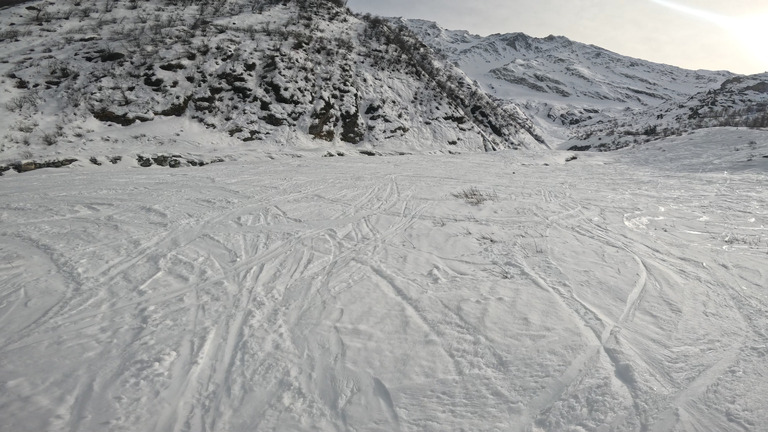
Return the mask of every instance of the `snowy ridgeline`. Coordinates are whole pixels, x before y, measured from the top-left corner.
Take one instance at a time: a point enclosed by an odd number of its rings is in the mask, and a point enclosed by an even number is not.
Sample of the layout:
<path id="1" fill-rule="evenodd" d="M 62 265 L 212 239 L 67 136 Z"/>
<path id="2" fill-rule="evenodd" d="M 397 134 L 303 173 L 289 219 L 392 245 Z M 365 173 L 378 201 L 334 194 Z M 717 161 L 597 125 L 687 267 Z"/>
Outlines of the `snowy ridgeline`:
<path id="1" fill-rule="evenodd" d="M 768 230 L 767 167 L 768 143 L 761 132 L 728 129 L 706 131 L 623 152 L 579 155 L 519 152 L 465 155 L 303 159 L 220 163 L 194 169 L 140 168 L 124 163 L 100 167 L 88 164 L 7 175 L 0 184 L 0 430 L 5 431 L 485 431 L 727 431 L 762 430 L 768 422 Z"/>
<path id="2" fill-rule="evenodd" d="M 177 159 L 235 158 L 242 154 L 343 153 L 347 154 L 460 153 L 516 148 L 554 147 L 583 150 L 614 150 L 709 126 L 765 127 L 768 123 L 768 75 L 741 77 L 725 71 L 693 71 L 631 58 L 560 37 L 534 38 L 518 33 L 480 37 L 464 31 L 448 31 L 431 22 L 356 15 L 331 0 L 167 0 L 137 1 L 65 0 L 57 2 L 33 2 L 0 10 L 0 168 L 32 161 L 43 164 L 73 158 L 130 158 L 180 155 Z"/>
<path id="3" fill-rule="evenodd" d="M 766 127 L 768 123 L 768 74 L 741 76 L 725 71 L 689 70 L 620 55 L 596 46 L 583 44 L 561 37 L 534 38 L 521 33 L 499 34 L 482 37 L 463 31 L 443 29 L 435 22 L 399 19 L 394 21 L 406 25 L 428 45 L 457 65 L 487 92 L 505 103 L 516 106 L 529 115 L 549 143 L 567 148 L 574 146 L 586 149 L 612 150 L 650 141 L 696 129 L 719 126 Z"/>

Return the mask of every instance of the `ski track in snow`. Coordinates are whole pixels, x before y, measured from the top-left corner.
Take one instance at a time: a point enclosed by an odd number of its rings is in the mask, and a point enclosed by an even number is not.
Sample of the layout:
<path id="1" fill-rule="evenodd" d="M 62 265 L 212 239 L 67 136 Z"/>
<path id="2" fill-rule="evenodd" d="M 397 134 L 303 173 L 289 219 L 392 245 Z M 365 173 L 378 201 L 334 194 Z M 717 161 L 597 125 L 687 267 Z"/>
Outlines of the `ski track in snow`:
<path id="1" fill-rule="evenodd" d="M 619 155 L 586 155 L 573 163 L 544 165 L 534 157 L 508 152 L 490 155 L 347 158 L 230 164 L 174 171 L 123 168 L 36 172 L 0 179 L 0 431 L 272 431 L 616 430 L 649 431 L 759 430 L 767 423 L 768 291 L 765 171 L 686 173 L 635 163 Z M 451 195 L 472 186 L 497 196 L 476 207 Z"/>

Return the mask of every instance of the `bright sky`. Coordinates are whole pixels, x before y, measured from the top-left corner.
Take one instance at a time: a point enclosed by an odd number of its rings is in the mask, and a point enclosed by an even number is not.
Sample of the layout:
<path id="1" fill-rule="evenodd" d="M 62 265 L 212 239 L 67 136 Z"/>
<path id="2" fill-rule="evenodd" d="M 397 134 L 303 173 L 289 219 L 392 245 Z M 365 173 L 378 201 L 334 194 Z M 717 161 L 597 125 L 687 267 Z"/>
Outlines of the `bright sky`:
<path id="1" fill-rule="evenodd" d="M 692 69 L 729 70 L 733 72 L 748 74 L 768 71 L 768 0 L 483 0 L 479 1 L 451 0 L 349 0 L 348 5 L 352 10 L 384 16 L 397 16 L 432 20 L 449 29 L 460 29 L 483 35 L 495 33 L 523 32 L 532 36 L 562 35 L 576 41 L 597 45 L 621 54 Z"/>

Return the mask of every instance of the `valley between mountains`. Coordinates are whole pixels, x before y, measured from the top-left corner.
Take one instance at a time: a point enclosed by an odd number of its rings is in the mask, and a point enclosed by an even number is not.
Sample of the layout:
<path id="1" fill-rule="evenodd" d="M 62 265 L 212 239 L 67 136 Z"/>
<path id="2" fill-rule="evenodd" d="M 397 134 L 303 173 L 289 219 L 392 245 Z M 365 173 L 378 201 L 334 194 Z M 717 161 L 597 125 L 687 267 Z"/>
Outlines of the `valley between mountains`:
<path id="1" fill-rule="evenodd" d="M 276 0 L 32 1 L 0 10 L 0 432 L 480 431 L 581 432 L 764 431 L 768 422 L 768 154 L 767 75 L 740 76 L 726 71 L 691 71 L 631 58 L 560 37 L 534 38 L 518 33 L 481 37 L 428 22 L 354 14 L 336 0 Z"/>

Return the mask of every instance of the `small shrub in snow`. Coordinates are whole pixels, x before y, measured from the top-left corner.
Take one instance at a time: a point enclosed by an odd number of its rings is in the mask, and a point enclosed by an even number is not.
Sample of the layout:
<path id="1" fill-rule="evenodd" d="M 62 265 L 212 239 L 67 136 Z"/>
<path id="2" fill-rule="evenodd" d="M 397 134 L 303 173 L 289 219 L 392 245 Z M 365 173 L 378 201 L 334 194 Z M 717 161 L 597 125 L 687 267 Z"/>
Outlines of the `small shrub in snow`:
<path id="1" fill-rule="evenodd" d="M 735 245 L 758 246 L 760 241 L 760 237 L 756 235 L 746 235 L 738 234 L 731 232 L 726 232 L 721 235 L 721 239 L 728 245 Z"/>
<path id="2" fill-rule="evenodd" d="M 14 112 L 21 111 L 27 108 L 33 109 L 37 107 L 38 101 L 38 97 L 34 94 L 26 94 L 11 99 L 6 105 L 6 107 L 9 111 Z"/>
<path id="3" fill-rule="evenodd" d="M 15 126 L 16 130 L 20 132 L 27 133 L 32 133 L 38 125 L 36 122 L 32 121 L 19 121 Z"/>
<path id="4" fill-rule="evenodd" d="M 497 238 L 490 234 L 483 234 L 478 237 L 478 240 L 492 244 L 498 243 L 499 241 Z"/>
<path id="5" fill-rule="evenodd" d="M 507 266 L 499 263 L 495 263 L 495 267 L 488 270 L 491 274 L 496 276 L 502 279 L 508 280 L 515 279 L 518 275 L 514 270 L 514 269 Z"/>
<path id="6" fill-rule="evenodd" d="M 494 201 L 498 199 L 497 193 L 493 192 L 484 192 L 473 186 L 458 192 L 452 194 L 454 197 L 462 199 L 466 202 L 471 205 L 479 205 L 487 201 Z"/>
<path id="7" fill-rule="evenodd" d="M 58 134 L 54 133 L 46 133 L 42 135 L 41 139 L 42 143 L 48 146 L 51 146 L 56 144 L 58 140 Z"/>
<path id="8" fill-rule="evenodd" d="M 0 31 L 0 42 L 9 41 L 15 40 L 19 35 L 19 32 L 14 29 L 10 29 L 12 30 L 8 30 Z"/>

